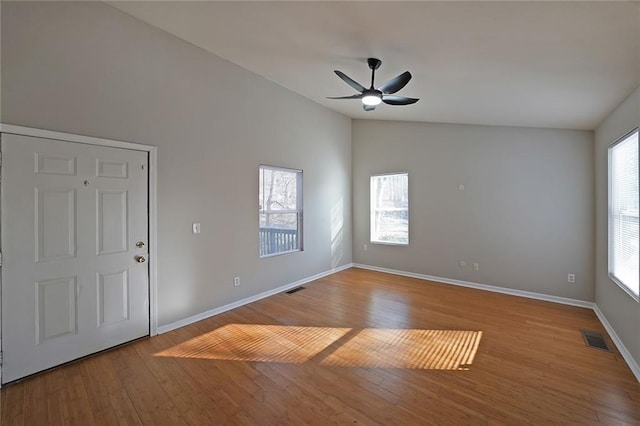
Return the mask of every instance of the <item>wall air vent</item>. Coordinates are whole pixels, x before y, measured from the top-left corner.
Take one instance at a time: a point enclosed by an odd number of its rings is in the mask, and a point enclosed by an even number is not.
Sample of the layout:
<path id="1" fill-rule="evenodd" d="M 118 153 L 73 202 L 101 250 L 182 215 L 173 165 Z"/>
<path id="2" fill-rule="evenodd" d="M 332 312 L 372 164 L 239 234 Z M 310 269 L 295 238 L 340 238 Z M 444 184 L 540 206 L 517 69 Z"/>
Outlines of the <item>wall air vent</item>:
<path id="1" fill-rule="evenodd" d="M 287 291 L 284 293 L 291 294 L 292 294 L 305 289 L 305 287 L 304 286 L 300 286 Z"/>

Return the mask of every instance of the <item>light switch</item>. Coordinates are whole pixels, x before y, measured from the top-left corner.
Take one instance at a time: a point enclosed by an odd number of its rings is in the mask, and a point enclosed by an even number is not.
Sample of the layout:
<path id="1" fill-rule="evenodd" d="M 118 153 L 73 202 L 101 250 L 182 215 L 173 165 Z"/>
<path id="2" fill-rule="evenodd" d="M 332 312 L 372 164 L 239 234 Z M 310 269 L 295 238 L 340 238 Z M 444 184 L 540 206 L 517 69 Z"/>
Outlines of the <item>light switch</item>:
<path id="1" fill-rule="evenodd" d="M 198 222 L 194 222 L 192 225 L 192 233 L 195 234 L 199 234 L 201 231 L 201 224 Z"/>

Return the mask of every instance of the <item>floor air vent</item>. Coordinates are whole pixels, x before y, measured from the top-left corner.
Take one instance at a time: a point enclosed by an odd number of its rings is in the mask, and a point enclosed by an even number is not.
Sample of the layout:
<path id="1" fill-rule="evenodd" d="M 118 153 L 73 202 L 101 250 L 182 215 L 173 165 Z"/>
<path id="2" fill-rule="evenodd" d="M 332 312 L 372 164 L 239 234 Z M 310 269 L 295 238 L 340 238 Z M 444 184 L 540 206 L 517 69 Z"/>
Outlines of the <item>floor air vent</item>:
<path id="1" fill-rule="evenodd" d="M 608 347 L 603 335 L 597 332 L 585 330 L 581 330 L 585 343 L 588 347 L 592 347 L 601 350 L 610 351 L 609 347 Z"/>
<path id="2" fill-rule="evenodd" d="M 297 287 L 290 290 L 286 291 L 287 294 L 292 294 L 302 290 L 306 288 L 303 286 L 299 286 L 301 287 Z"/>

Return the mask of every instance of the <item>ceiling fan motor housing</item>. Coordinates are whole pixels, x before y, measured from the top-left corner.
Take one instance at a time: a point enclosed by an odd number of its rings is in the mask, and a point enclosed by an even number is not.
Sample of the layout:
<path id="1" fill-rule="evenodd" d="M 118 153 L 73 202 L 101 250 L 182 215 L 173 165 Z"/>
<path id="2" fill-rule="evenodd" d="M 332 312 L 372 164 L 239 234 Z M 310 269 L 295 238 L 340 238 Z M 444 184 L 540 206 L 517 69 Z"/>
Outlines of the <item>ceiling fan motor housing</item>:
<path id="1" fill-rule="evenodd" d="M 367 63 L 368 61 L 369 68 L 373 70 L 377 70 L 380 66 L 382 61 L 376 58 L 368 58 Z"/>

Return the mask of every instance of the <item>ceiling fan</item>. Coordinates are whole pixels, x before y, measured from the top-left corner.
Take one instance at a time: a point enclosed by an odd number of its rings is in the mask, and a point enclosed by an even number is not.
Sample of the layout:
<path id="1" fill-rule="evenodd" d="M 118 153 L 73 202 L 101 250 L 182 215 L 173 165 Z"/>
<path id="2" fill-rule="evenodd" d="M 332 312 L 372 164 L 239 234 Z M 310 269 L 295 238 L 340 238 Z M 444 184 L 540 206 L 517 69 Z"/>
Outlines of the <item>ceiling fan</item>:
<path id="1" fill-rule="evenodd" d="M 374 110 L 376 106 L 382 102 L 389 105 L 406 105 L 416 103 L 419 99 L 393 95 L 405 86 L 409 82 L 412 77 L 411 73 L 407 71 L 388 81 L 375 89 L 374 84 L 375 71 L 381 66 L 381 60 L 374 58 L 368 58 L 367 62 L 372 71 L 371 82 L 371 87 L 368 89 L 338 70 L 333 70 L 341 79 L 355 89 L 360 93 L 352 96 L 334 97 L 328 97 L 328 99 L 361 99 L 363 104 L 364 111 L 370 111 Z"/>

